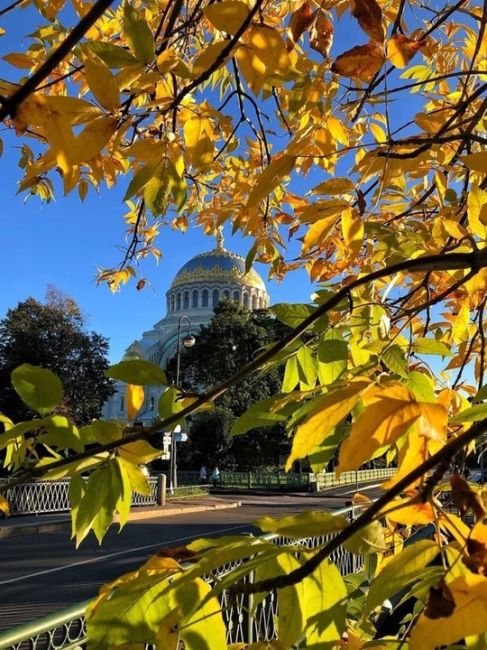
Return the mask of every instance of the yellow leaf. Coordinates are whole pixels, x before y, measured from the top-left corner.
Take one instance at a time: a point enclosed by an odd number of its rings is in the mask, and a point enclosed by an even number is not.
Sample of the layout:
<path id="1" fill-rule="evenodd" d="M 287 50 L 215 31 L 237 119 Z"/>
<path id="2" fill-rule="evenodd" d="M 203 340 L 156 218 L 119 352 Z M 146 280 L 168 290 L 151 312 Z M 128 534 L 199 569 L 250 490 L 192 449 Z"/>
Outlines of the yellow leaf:
<path id="1" fill-rule="evenodd" d="M 173 48 L 168 48 L 168 49 L 159 54 L 156 61 L 156 65 L 158 70 L 161 74 L 165 74 L 175 68 L 179 62 L 179 57 Z"/>
<path id="2" fill-rule="evenodd" d="M 316 405 L 302 424 L 298 427 L 293 439 L 292 450 L 286 462 L 286 472 L 290 469 L 294 461 L 304 457 L 320 444 L 327 434 L 348 415 L 358 402 L 363 394 L 370 386 L 370 381 L 363 379 L 357 379 L 344 388 L 335 390 L 316 400 Z"/>
<path id="3" fill-rule="evenodd" d="M 407 37 L 403 34 L 396 34 L 388 41 L 387 48 L 387 57 L 392 65 L 393 65 L 397 68 L 405 68 L 411 59 L 422 46 L 421 41 L 416 41 Z"/>
<path id="4" fill-rule="evenodd" d="M 264 171 L 257 177 L 256 181 L 247 201 L 247 208 L 251 208 L 258 205 L 258 203 L 269 195 L 293 169 L 295 162 L 295 157 L 284 154 L 276 156 Z"/>
<path id="5" fill-rule="evenodd" d="M 338 195 L 344 193 L 350 192 L 354 189 L 355 185 L 350 179 L 346 178 L 334 178 L 325 181 L 313 188 L 312 192 L 317 193 L 331 195 Z"/>
<path id="6" fill-rule="evenodd" d="M 356 78 L 367 83 L 371 81 L 374 76 L 381 68 L 385 60 L 385 56 L 382 48 L 376 42 L 372 42 L 365 45 L 356 46 L 338 56 L 331 67 L 331 71 L 346 77 Z"/>
<path id="7" fill-rule="evenodd" d="M 246 4 L 237 0 L 223 0 L 225 1 L 206 6 L 203 10 L 203 14 L 213 25 L 217 29 L 231 35 L 235 34 L 249 14 L 249 9 Z"/>
<path id="8" fill-rule="evenodd" d="M 120 103 L 119 89 L 118 82 L 106 64 L 98 57 L 92 53 L 84 58 L 85 75 L 89 88 L 99 103 L 108 110 L 112 111 L 119 107 Z"/>
<path id="9" fill-rule="evenodd" d="M 435 520 L 435 514 L 430 503 L 411 503 L 411 499 L 407 498 L 398 499 L 390 503 L 382 513 L 391 521 L 408 526 L 419 526 L 429 524 Z"/>
<path id="10" fill-rule="evenodd" d="M 483 151 L 481 152 L 475 153 L 460 157 L 461 159 L 467 167 L 473 171 L 483 173 L 487 173 L 487 151 Z"/>
<path id="11" fill-rule="evenodd" d="M 220 42 L 209 44 L 205 48 L 196 58 L 193 64 L 191 73 L 193 77 L 197 77 L 208 70 L 220 56 L 222 51 L 229 44 L 225 41 L 220 41 Z M 224 64 L 228 56 L 220 61 L 220 65 Z M 216 7 L 221 5 L 215 5 Z"/>
<path id="12" fill-rule="evenodd" d="M 485 242 L 487 239 L 487 191 L 481 189 L 476 185 L 471 189 L 467 199 L 468 213 L 468 222 L 471 232 Z"/>
<path id="13" fill-rule="evenodd" d="M 438 647 L 449 645 L 466 637 L 479 634 L 487 630 L 487 580 L 485 576 L 469 573 L 463 576 L 459 576 L 447 584 L 454 601 L 454 609 L 449 616 L 436 615 L 431 618 L 427 615 L 428 609 L 422 613 L 412 631 L 409 646 L 415 650 L 433 650 Z"/>
<path id="14" fill-rule="evenodd" d="M 237 61 L 244 78 L 251 90 L 256 94 L 260 92 L 265 82 L 266 76 L 266 67 L 264 63 L 256 54 L 253 48 L 246 45 L 243 45 L 237 49 L 236 54 Z"/>
<path id="15" fill-rule="evenodd" d="M 10 516 L 10 512 L 9 505 L 6 499 L 1 494 L 0 497 L 0 512 L 3 512 L 6 516 Z"/>
<path id="16" fill-rule="evenodd" d="M 446 425 L 445 408 L 439 405 L 422 404 L 415 401 L 408 389 L 399 384 L 381 387 L 372 393 L 363 411 L 353 424 L 349 435 L 344 441 L 340 449 L 337 473 L 357 468 L 372 457 L 375 452 L 381 448 L 392 444 L 408 431 L 410 426 L 420 419 L 420 433 L 428 437 L 444 435 Z"/>
<path id="17" fill-rule="evenodd" d="M 452 328 L 452 339 L 455 344 L 458 344 L 468 339 L 468 328 L 470 320 L 470 305 L 468 301 L 465 301 L 460 308 L 460 309 L 454 320 Z"/>
<path id="18" fill-rule="evenodd" d="M 378 143 L 382 143 L 387 142 L 387 136 L 385 132 L 379 125 L 372 123 L 370 125 L 370 129 L 375 138 Z"/>
<path id="19" fill-rule="evenodd" d="M 28 55 L 18 52 L 20 53 L 9 53 L 1 58 L 6 61 L 15 67 L 29 69 L 34 66 L 34 61 Z"/>
<path id="20" fill-rule="evenodd" d="M 214 135 L 210 120 L 207 118 L 196 116 L 187 120 L 184 124 L 184 137 L 186 145 L 186 152 L 189 159 L 193 166 L 198 169 L 204 167 L 212 162 L 214 149 L 213 142 Z"/>
<path id="21" fill-rule="evenodd" d="M 267 75 L 274 73 L 286 75 L 292 66 L 285 44 L 280 34 L 277 30 L 267 26 L 258 24 L 260 25 L 252 25 L 245 35 L 246 42 L 252 49 L 255 54 L 265 66 Z"/>
<path id="22" fill-rule="evenodd" d="M 126 388 L 126 400 L 128 420 L 132 420 L 136 416 L 140 409 L 144 401 L 144 390 L 142 386 L 128 384 Z"/>
<path id="23" fill-rule="evenodd" d="M 318 221 L 310 226 L 303 240 L 302 255 L 306 254 L 316 246 L 318 246 L 323 243 L 337 221 L 337 217 L 333 216 Z"/>
<path id="24" fill-rule="evenodd" d="M 130 463 L 137 465 L 148 463 L 161 455 L 161 451 L 157 450 L 144 440 L 139 440 L 124 445 L 119 448 L 119 453 L 122 458 Z M 141 389 L 143 393 L 142 387 L 134 386 L 134 388 Z M 132 484 L 132 475 L 130 475 L 130 479 Z M 136 480 L 140 482 L 140 478 Z M 139 490 L 144 488 L 139 488 Z"/>
<path id="25" fill-rule="evenodd" d="M 361 249 L 364 235 L 364 226 L 362 218 L 357 209 L 348 208 L 343 211 L 341 220 L 343 237 L 350 254 L 350 261 L 353 261 L 358 255 Z"/>

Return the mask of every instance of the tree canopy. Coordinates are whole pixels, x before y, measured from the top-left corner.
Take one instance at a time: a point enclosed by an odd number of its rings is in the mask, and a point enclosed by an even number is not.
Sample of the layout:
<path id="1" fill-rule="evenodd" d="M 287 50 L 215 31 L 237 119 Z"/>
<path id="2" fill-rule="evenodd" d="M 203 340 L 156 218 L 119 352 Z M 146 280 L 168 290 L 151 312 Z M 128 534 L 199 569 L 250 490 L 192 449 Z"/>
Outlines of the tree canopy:
<path id="1" fill-rule="evenodd" d="M 79 429 L 71 422 L 61 427 L 52 412 L 61 401 L 61 382 L 52 372 L 25 364 L 11 373 L 14 390 L 39 416 L 19 423 L 1 415 L 6 430 L 0 437 L 8 467 L 15 470 L 10 487 L 28 478 L 72 476 L 73 530 L 79 544 L 92 528 L 101 541 L 117 510 L 122 524 L 127 520 L 131 490 L 147 489 L 137 464 L 158 455 L 157 436 L 211 404 L 252 373 L 281 364 L 285 371 L 280 391 L 246 411 L 231 427 L 239 433 L 283 421 L 293 439 L 286 463 L 338 453 L 338 473 L 355 469 L 380 454 L 399 469 L 374 504 L 361 499 L 361 513 L 352 523 L 323 516 L 312 519 L 314 532 L 337 534 L 313 552 L 288 546 L 282 552 L 264 540 L 199 541 L 189 549 L 195 564 L 186 572 L 173 557 L 157 556 L 143 570 L 109 586 L 88 618 L 92 647 L 105 648 L 150 641 L 175 648 L 181 637 L 189 648 L 199 647 L 210 614 L 213 647 L 225 648 L 223 616 L 215 595 L 201 579 L 222 563 L 246 560 L 236 571 L 257 570 L 257 582 L 233 585 L 234 594 L 276 590 L 287 606 L 279 612 L 277 647 L 290 647 L 301 638 L 314 647 L 405 647 L 428 650 L 438 646 L 485 647 L 487 589 L 486 564 L 487 534 L 482 497 L 469 483 L 454 478 L 451 487 L 461 517 L 445 511 L 438 497 L 445 488 L 443 477 L 457 452 L 478 453 L 487 430 L 485 313 L 487 268 L 487 155 L 485 151 L 487 8 L 466 0 L 443 4 L 416 0 L 221 0 L 135 0 L 62 3 L 21 0 L 0 12 L 38 11 L 40 26 L 28 36 L 26 49 L 5 55 L 6 60 L 29 76 L 1 81 L 0 116 L 20 144 L 21 189 L 49 200 L 59 192 L 80 194 L 123 181 L 128 244 L 119 266 L 99 275 L 115 292 L 134 275 L 143 289 L 143 257 L 159 254 L 158 233 L 165 224 L 184 230 L 195 223 L 208 232 L 227 222 L 250 239 L 247 262 L 264 261 L 277 279 L 301 267 L 319 284 L 312 304 L 273 306 L 275 316 L 292 329 L 218 384 L 192 394 L 170 384 L 159 402 L 160 421 L 145 429 L 97 421 Z M 132 418 L 144 400 L 144 385 L 169 385 L 161 368 L 133 359 L 109 368 L 107 376 L 125 381 Z M 393 639 L 376 639 L 368 615 L 387 598 L 414 594 L 416 609 Z M 329 559 L 340 545 L 373 556 L 362 588 L 353 590 Z M 431 574 L 432 545 L 416 542 L 403 550 L 402 543 L 417 525 L 432 525 L 434 554 L 440 553 L 440 571 Z M 295 536 L 311 531 L 299 517 L 291 521 L 265 521 L 260 529 Z M 50 457 L 26 466 L 25 455 L 36 440 L 49 442 Z M 123 622 L 117 616 L 135 598 L 136 604 Z M 142 595 L 149 593 L 160 609 L 151 609 Z M 85 484 L 79 474 L 94 469 Z"/>
<path id="2" fill-rule="evenodd" d="M 100 416 L 102 405 L 112 392 L 110 381 L 103 374 L 107 366 L 108 339 L 95 332 L 86 332 L 86 321 L 76 303 L 70 298 L 51 288 L 47 293 L 45 305 L 30 297 L 9 311 L 0 323 L 0 410 L 17 420 L 32 417 L 34 413 L 19 397 L 12 387 L 10 377 L 13 370 L 24 363 L 50 369 L 60 377 L 64 387 L 63 400 L 56 410 L 80 424 L 85 424 Z"/>
<path id="3" fill-rule="evenodd" d="M 220 467 L 247 470 L 269 467 L 278 468 L 287 456 L 290 448 L 284 425 L 276 423 L 274 427 L 254 429 L 251 434 L 240 437 L 231 435 L 232 423 L 253 405 L 279 391 L 282 381 L 282 370 L 276 367 L 265 373 L 246 377 L 215 401 L 215 409 L 197 414 L 193 417 L 189 427 L 190 441 L 179 450 L 180 464 L 186 462 L 196 467 L 217 463 Z M 232 301 L 223 301 L 216 307 L 211 321 L 198 332 L 195 346 L 182 352 L 181 359 L 181 386 L 187 390 L 207 390 L 215 387 L 241 367 L 267 345 L 276 341 L 288 328 L 267 313 L 251 312 Z M 174 369 L 174 361 L 168 365 L 168 373 Z"/>

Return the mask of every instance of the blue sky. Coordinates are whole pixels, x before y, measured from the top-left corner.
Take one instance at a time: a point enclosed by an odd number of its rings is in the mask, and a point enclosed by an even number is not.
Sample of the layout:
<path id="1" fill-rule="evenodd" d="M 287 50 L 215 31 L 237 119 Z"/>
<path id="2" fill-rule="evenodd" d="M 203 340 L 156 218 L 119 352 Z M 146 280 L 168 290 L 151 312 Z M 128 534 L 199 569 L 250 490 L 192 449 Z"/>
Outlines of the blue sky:
<path id="1" fill-rule="evenodd" d="M 102 189 L 99 195 L 90 192 L 85 203 L 81 203 L 76 193 L 66 198 L 59 191 L 55 202 L 43 205 L 34 196 L 25 202 L 25 197 L 16 195 L 16 184 L 21 176 L 16 148 L 22 143 L 4 131 L 1 135 L 4 139 L 5 150 L 0 162 L 2 181 L 0 188 L 0 222 L 1 242 L 0 271 L 3 282 L 0 294 L 0 318 L 19 301 L 31 296 L 42 300 L 50 283 L 75 298 L 88 319 L 89 327 L 110 338 L 110 359 L 117 362 L 131 341 L 165 315 L 165 293 L 178 269 L 196 253 L 214 248 L 214 240 L 204 236 L 201 230 L 192 227 L 186 234 L 162 228 L 159 243 L 162 253 L 162 262 L 144 261 L 142 275 L 150 280 L 151 285 L 137 293 L 134 282 L 122 288 L 120 293 L 112 294 L 105 285 L 97 286 L 95 280 L 97 267 L 114 267 L 121 261 L 124 238 L 124 224 L 121 217 L 126 210 L 122 200 L 126 183 L 122 182 L 110 190 Z M 0 53 L 24 51 L 30 43 L 29 39 L 18 40 L 43 23 L 36 11 L 28 9 L 20 12 L 15 11 L 5 17 L 2 24 L 8 33 L 0 39 Z M 273 302 L 302 302 L 308 300 L 313 288 L 305 271 L 297 271 L 288 275 L 282 283 L 270 282 L 268 288 Z M 332 50 L 335 55 L 354 44 L 366 43 L 367 38 L 353 21 L 347 21 L 346 29 L 341 25 L 339 32 L 346 33 L 346 39 L 337 39 Z M 225 233 L 225 243 L 228 248 L 245 256 L 253 242 L 249 239 L 230 236 L 228 227 Z M 20 71 L 0 61 L 0 76 L 12 81 L 18 80 Z M 287 253 L 288 260 L 299 252 L 296 244 Z M 262 265 L 255 265 L 265 278 L 268 270 Z M 293 187 L 299 190 L 299 180 Z"/>

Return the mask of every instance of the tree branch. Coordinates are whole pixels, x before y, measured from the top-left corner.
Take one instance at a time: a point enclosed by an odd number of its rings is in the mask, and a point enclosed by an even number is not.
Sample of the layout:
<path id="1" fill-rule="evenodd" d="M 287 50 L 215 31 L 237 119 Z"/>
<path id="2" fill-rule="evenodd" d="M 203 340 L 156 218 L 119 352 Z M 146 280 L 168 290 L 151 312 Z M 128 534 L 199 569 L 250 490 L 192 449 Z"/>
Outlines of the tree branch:
<path id="1" fill-rule="evenodd" d="M 29 78 L 26 82 L 19 87 L 10 97 L 2 99 L 2 105 L 0 109 L 0 121 L 9 116 L 13 117 L 18 107 L 28 96 L 34 92 L 37 88 L 63 60 L 80 40 L 88 30 L 102 15 L 107 8 L 112 4 L 113 0 L 98 0 L 88 13 L 83 17 L 66 38 Z"/>
<path id="2" fill-rule="evenodd" d="M 232 586 L 229 590 L 235 594 L 249 594 L 263 592 L 268 592 L 274 589 L 281 589 L 296 584 L 308 576 L 339 547 L 363 527 L 372 522 L 385 506 L 389 504 L 393 498 L 397 497 L 410 485 L 440 464 L 444 467 L 448 461 L 467 444 L 487 432 L 487 419 L 474 424 L 470 429 L 448 443 L 439 451 L 409 473 L 394 486 L 388 490 L 348 526 L 322 547 L 308 560 L 301 566 L 288 574 L 279 576 L 253 583 L 245 583 Z"/>
<path id="3" fill-rule="evenodd" d="M 20 477 L 15 477 L 0 487 L 0 493 L 31 478 L 37 478 L 47 475 L 50 471 L 90 457 L 100 453 L 112 451 L 124 445 L 141 439 L 155 442 L 159 439 L 161 430 L 166 430 L 177 422 L 198 410 L 202 406 L 212 402 L 233 386 L 261 367 L 298 338 L 321 317 L 336 307 L 356 289 L 377 280 L 399 273 L 408 273 L 462 269 L 470 269 L 474 274 L 487 266 L 487 248 L 467 253 L 454 253 L 425 256 L 396 263 L 355 279 L 339 290 L 291 331 L 233 375 L 177 413 L 142 430 L 134 427 L 126 429 L 127 435 L 120 439 L 104 444 L 100 444 L 84 451 L 39 467 L 34 467 L 26 472 Z"/>

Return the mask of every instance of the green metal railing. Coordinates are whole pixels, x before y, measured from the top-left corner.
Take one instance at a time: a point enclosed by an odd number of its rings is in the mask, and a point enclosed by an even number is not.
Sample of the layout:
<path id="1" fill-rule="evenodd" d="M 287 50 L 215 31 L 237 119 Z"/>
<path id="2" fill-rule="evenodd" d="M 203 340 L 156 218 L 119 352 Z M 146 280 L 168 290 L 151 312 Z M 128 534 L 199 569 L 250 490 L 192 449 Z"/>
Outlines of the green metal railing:
<path id="1" fill-rule="evenodd" d="M 34 620 L 4 632 L 0 632 L 0 650 L 85 650 L 87 637 L 85 618 L 85 611 L 90 601 L 86 601 L 40 619 Z M 245 643 L 269 641 L 277 637 L 276 624 L 278 601 L 276 593 L 269 593 L 251 614 L 252 609 L 249 597 L 240 596 L 236 598 L 223 591 L 220 598 L 227 629 L 227 643 Z M 343 575 L 359 571 L 363 566 L 362 556 L 353 555 L 341 547 L 332 553 L 331 557 Z M 316 548 L 324 544 L 331 536 L 320 536 L 297 540 L 277 535 L 267 534 L 263 538 L 282 546 L 299 543 L 306 548 Z M 241 560 L 222 567 L 212 572 L 213 579 L 218 579 L 246 561 Z M 346 516 L 352 521 L 356 508 L 345 508 L 332 514 Z M 148 644 L 145 650 L 150 650 L 153 646 Z M 251 572 L 247 579 L 254 579 Z"/>

